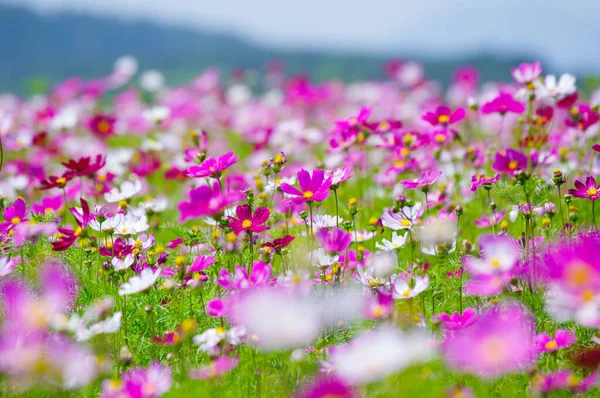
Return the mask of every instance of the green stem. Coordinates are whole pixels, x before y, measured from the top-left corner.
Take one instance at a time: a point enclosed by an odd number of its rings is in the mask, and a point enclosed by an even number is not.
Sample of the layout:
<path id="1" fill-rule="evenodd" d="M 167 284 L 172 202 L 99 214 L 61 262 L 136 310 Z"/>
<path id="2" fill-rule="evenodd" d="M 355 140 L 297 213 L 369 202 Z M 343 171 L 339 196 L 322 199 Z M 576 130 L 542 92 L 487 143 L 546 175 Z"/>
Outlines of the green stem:
<path id="1" fill-rule="evenodd" d="M 335 189 L 333 190 L 335 199 L 336 215 L 336 227 L 339 228 L 339 205 L 338 200 L 337 189 Z"/>

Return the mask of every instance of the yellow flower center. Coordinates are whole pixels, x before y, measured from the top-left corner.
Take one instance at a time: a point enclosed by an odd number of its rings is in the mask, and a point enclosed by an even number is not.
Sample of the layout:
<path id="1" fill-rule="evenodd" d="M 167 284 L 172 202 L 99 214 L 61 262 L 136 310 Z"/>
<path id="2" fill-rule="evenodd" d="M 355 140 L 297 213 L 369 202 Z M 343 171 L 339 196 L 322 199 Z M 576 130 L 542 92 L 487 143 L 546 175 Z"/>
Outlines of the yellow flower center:
<path id="1" fill-rule="evenodd" d="M 403 142 L 408 145 L 409 144 L 413 141 L 413 135 L 409 134 L 408 134 L 403 137 Z"/>
<path id="2" fill-rule="evenodd" d="M 78 226 L 75 231 L 74 234 L 76 236 L 80 236 L 82 232 L 82 228 Z"/>
<path id="3" fill-rule="evenodd" d="M 279 164 L 281 164 L 283 161 L 283 156 L 280 154 L 279 154 L 274 157 L 274 163 Z"/>
<path id="4" fill-rule="evenodd" d="M 444 141 L 445 139 L 445 135 L 443 134 L 436 134 L 435 137 L 434 136 L 436 142 L 440 143 Z"/>
<path id="5" fill-rule="evenodd" d="M 20 223 L 21 221 L 22 220 L 18 217 L 13 217 L 11 220 L 11 224 L 16 225 Z"/>
<path id="6" fill-rule="evenodd" d="M 251 220 L 247 219 L 242 222 L 242 227 L 245 228 L 249 228 L 253 226 L 251 225 L 253 225 Z"/>
<path id="7" fill-rule="evenodd" d="M 450 119 L 451 118 L 447 115 L 440 115 L 438 118 L 438 122 L 441 123 L 447 123 Z"/>
<path id="8" fill-rule="evenodd" d="M 304 199 L 308 199 L 306 200 L 312 199 L 314 195 L 312 191 L 307 191 L 303 193 L 303 194 Z"/>
<path id="9" fill-rule="evenodd" d="M 213 171 L 214 173 L 215 169 L 214 167 L 210 167 L 209 169 L 212 173 Z"/>
<path id="10" fill-rule="evenodd" d="M 595 188 L 589 188 L 586 192 L 587 195 L 590 196 L 594 196 L 598 194 L 598 190 Z"/>
<path id="11" fill-rule="evenodd" d="M 519 165 L 518 161 L 514 160 L 513 160 L 509 162 L 508 167 L 511 170 L 515 170 L 518 166 Z"/>
<path id="12" fill-rule="evenodd" d="M 557 342 L 555 340 L 551 340 L 545 344 L 545 348 L 548 349 L 548 350 L 557 348 Z"/>
<path id="13" fill-rule="evenodd" d="M 495 258 L 491 260 L 490 263 L 494 269 L 495 267 L 496 269 L 500 267 L 500 261 L 497 259 Z"/>
<path id="14" fill-rule="evenodd" d="M 355 118 L 351 118 L 348 120 L 348 124 L 351 126 L 353 126 L 357 124 L 358 122 L 359 121 Z"/>
<path id="15" fill-rule="evenodd" d="M 105 120 L 100 120 L 97 125 L 97 129 L 100 133 L 105 134 L 108 132 L 109 132 L 111 126 L 109 122 Z"/>
<path id="16" fill-rule="evenodd" d="M 56 179 L 56 183 L 61 185 L 66 184 L 66 180 L 67 181 L 65 177 L 61 177 Z"/>
<path id="17" fill-rule="evenodd" d="M 372 314 L 374 318 L 379 318 L 383 315 L 384 311 L 383 307 L 379 306 L 381 305 L 376 305 L 373 309 Z"/>
<path id="18" fill-rule="evenodd" d="M 482 355 L 487 362 L 492 365 L 498 365 L 502 364 L 507 357 L 508 353 L 505 341 L 501 337 L 497 336 L 490 336 L 482 342 L 480 347 Z"/>
<path id="19" fill-rule="evenodd" d="M 389 122 L 385 121 L 382 122 L 381 123 L 380 121 L 379 128 L 383 130 L 387 130 L 390 126 Z"/>
<path id="20" fill-rule="evenodd" d="M 406 219 L 402 219 L 404 220 L 401 220 L 400 225 L 401 223 L 401 226 L 405 227 L 409 227 L 411 224 L 410 220 Z"/>
<path id="21" fill-rule="evenodd" d="M 49 208 L 46 208 L 44 211 L 46 215 L 48 215 L 52 213 L 53 213 L 53 209 Z"/>
<path id="22" fill-rule="evenodd" d="M 121 230 L 122 233 L 127 233 L 128 229 L 127 227 L 122 227 Z"/>
<path id="23" fill-rule="evenodd" d="M 568 265 L 565 276 L 567 281 L 576 287 L 585 285 L 589 281 L 592 279 L 592 271 L 589 265 L 582 261 L 576 261 Z"/>
<path id="24" fill-rule="evenodd" d="M 409 288 L 405 290 L 402 294 L 404 297 L 408 297 L 410 295 L 411 291 L 411 289 Z"/>

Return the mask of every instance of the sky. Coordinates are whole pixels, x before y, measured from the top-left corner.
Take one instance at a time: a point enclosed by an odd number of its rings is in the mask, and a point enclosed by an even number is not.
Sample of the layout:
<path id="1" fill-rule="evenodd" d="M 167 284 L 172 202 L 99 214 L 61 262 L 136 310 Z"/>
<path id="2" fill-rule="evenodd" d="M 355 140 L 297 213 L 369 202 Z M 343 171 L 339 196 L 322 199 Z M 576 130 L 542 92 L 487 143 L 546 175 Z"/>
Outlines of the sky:
<path id="1" fill-rule="evenodd" d="M 384 0 L 304 0 L 300 1 L 282 0 L 0 0 L 0 2 L 24 5 L 43 12 L 76 11 L 127 19 L 148 19 L 164 23 L 235 33 L 250 40 L 273 47 L 334 50 L 392 54 L 400 51 L 431 57 L 448 57 L 482 53 L 504 53 L 548 60 L 555 69 L 576 72 L 600 72 L 600 52 L 596 43 L 600 37 L 600 1 L 590 0 Z"/>

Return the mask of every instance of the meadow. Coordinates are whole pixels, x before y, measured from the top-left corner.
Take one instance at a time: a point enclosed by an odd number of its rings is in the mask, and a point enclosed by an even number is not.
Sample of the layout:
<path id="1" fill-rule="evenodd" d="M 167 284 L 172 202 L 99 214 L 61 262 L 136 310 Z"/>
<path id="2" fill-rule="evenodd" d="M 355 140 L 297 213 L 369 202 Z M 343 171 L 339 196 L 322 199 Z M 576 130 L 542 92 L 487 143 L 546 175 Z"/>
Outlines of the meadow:
<path id="1" fill-rule="evenodd" d="M 547 75 L 538 61 L 514 66 L 511 82 L 481 82 L 475 67 L 459 67 L 447 88 L 427 77 L 418 63 L 394 61 L 386 65 L 386 81 L 315 82 L 303 76 L 287 76 L 280 64 L 271 64 L 259 75 L 261 90 L 249 89 L 250 75 L 240 70 L 225 76 L 211 67 L 186 84 L 169 87 L 160 71 L 139 72 L 135 58 L 121 57 L 108 75 L 90 81 L 72 77 L 44 93 L 26 98 L 11 94 L 0 95 L 0 296 L 0 393 L 9 397 L 376 397 L 597 396 L 600 373 L 600 243 L 594 203 L 600 196 L 599 90 L 582 96 L 573 74 Z"/>

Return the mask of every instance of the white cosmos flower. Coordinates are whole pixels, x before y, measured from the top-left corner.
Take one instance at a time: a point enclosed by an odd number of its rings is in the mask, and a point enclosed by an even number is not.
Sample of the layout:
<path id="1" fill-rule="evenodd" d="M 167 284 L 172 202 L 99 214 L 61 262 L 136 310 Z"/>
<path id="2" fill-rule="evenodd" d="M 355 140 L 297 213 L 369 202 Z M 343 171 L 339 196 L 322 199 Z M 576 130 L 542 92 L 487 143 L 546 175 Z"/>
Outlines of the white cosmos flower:
<path id="1" fill-rule="evenodd" d="M 339 260 L 339 255 L 328 255 L 323 248 L 319 248 L 312 252 L 313 258 L 313 264 L 320 268 L 324 268 L 328 267 L 332 265 Z"/>
<path id="2" fill-rule="evenodd" d="M 121 325 L 122 314 L 121 312 L 117 312 L 111 316 L 105 319 L 92 325 L 88 328 L 83 327 L 75 330 L 75 337 L 78 342 L 86 341 L 97 335 L 102 334 L 116 333 L 120 329 Z"/>
<path id="3" fill-rule="evenodd" d="M 381 219 L 384 226 L 394 230 L 407 229 L 411 229 L 422 214 L 423 210 L 420 202 L 411 207 L 405 206 L 398 212 L 394 213 L 391 209 L 387 209 L 382 215 Z"/>
<path id="4" fill-rule="evenodd" d="M 317 338 L 321 329 L 321 315 L 319 308 L 315 305 L 315 301 L 284 289 L 273 289 L 257 290 L 249 289 L 232 300 L 229 313 L 234 325 L 242 325 L 246 327 L 250 341 L 265 350 L 274 350 L 291 349 L 305 346 Z"/>
<path id="5" fill-rule="evenodd" d="M 149 227 L 147 220 L 147 216 L 144 214 L 140 215 L 136 215 L 132 212 L 128 212 L 123 218 L 123 219 L 117 228 L 116 228 L 114 233 L 118 235 L 134 235 L 146 231 Z"/>
<path id="6" fill-rule="evenodd" d="M 118 213 L 112 217 L 108 218 L 101 223 L 96 219 L 92 219 L 89 224 L 90 228 L 96 231 L 113 231 L 117 229 L 124 219 L 124 215 L 122 213 Z"/>
<path id="7" fill-rule="evenodd" d="M 428 275 L 426 275 L 423 277 L 416 275 L 413 277 L 415 282 L 412 288 L 403 276 L 397 276 L 394 282 L 392 295 L 394 299 L 406 299 L 414 297 L 421 293 L 427 289 L 430 281 Z"/>
<path id="8" fill-rule="evenodd" d="M 142 73 L 139 80 L 141 86 L 145 91 L 152 92 L 156 92 L 160 90 L 164 87 L 165 83 L 165 79 L 163 75 L 160 71 L 156 70 L 149 70 Z"/>
<path id="9" fill-rule="evenodd" d="M 73 129 L 76 125 L 78 121 L 78 113 L 74 108 L 70 107 L 64 109 L 57 115 L 53 118 L 50 124 L 50 128 L 54 131 L 69 130 Z"/>
<path id="10" fill-rule="evenodd" d="M 10 259 L 5 257 L 0 257 L 0 278 L 10 275 L 14 270 L 17 264 L 18 264 L 18 260 L 14 258 Z"/>
<path id="11" fill-rule="evenodd" d="M 163 211 L 167 209 L 168 204 L 168 200 L 165 197 L 161 196 L 162 197 L 153 198 L 140 203 L 140 207 L 147 211 L 151 211 L 154 213 L 158 213 Z"/>
<path id="12" fill-rule="evenodd" d="M 340 217 L 325 214 L 323 215 L 315 215 L 313 218 L 313 227 L 317 229 L 330 229 L 337 226 L 339 224 L 343 223 L 344 219 Z"/>
<path id="13" fill-rule="evenodd" d="M 150 268 L 146 268 L 141 271 L 140 275 L 134 276 L 120 286 L 118 293 L 120 296 L 138 293 L 146 290 L 152 287 L 161 275 L 162 269 L 158 267 L 155 272 Z"/>
<path id="14" fill-rule="evenodd" d="M 113 267 L 116 271 L 120 271 L 128 269 L 134 262 L 135 258 L 133 254 L 128 254 L 127 256 L 122 259 L 120 259 L 117 257 L 113 257 L 111 261 L 111 263 Z"/>
<path id="15" fill-rule="evenodd" d="M 121 201 L 126 200 L 132 197 L 141 191 L 142 187 L 140 180 L 135 180 L 134 182 L 126 181 L 121 184 L 120 188 L 114 187 L 109 192 L 104 194 L 105 200 L 110 203 L 116 203 Z"/>
<path id="16" fill-rule="evenodd" d="M 363 230 L 361 231 L 357 231 L 357 233 L 356 234 L 352 233 L 351 235 L 352 239 L 352 242 L 364 242 L 369 240 L 376 236 L 376 232 L 372 231 Z"/>
<path id="17" fill-rule="evenodd" d="M 347 345 L 337 347 L 330 357 L 333 372 L 344 381 L 352 385 L 358 385 L 379 380 L 413 365 L 426 362 L 434 356 L 434 349 L 425 331 L 418 331 L 402 332 L 390 326 L 386 326 L 378 330 L 364 333 L 353 340 Z"/>
<path id="18" fill-rule="evenodd" d="M 170 116 L 170 108 L 163 106 L 156 106 L 149 109 L 143 111 L 142 116 L 148 121 L 157 125 Z"/>
<path id="19" fill-rule="evenodd" d="M 398 235 L 395 231 L 392 234 L 391 240 L 383 239 L 381 243 L 376 243 L 375 246 L 379 249 L 385 251 L 392 251 L 397 250 L 404 246 L 406 242 L 406 235 Z"/>
<path id="20" fill-rule="evenodd" d="M 561 75 L 558 81 L 554 75 L 547 75 L 545 78 L 543 83 L 537 80 L 534 83 L 536 96 L 541 99 L 547 98 L 560 100 L 561 99 L 576 92 L 576 80 L 575 76 L 567 73 Z"/>

